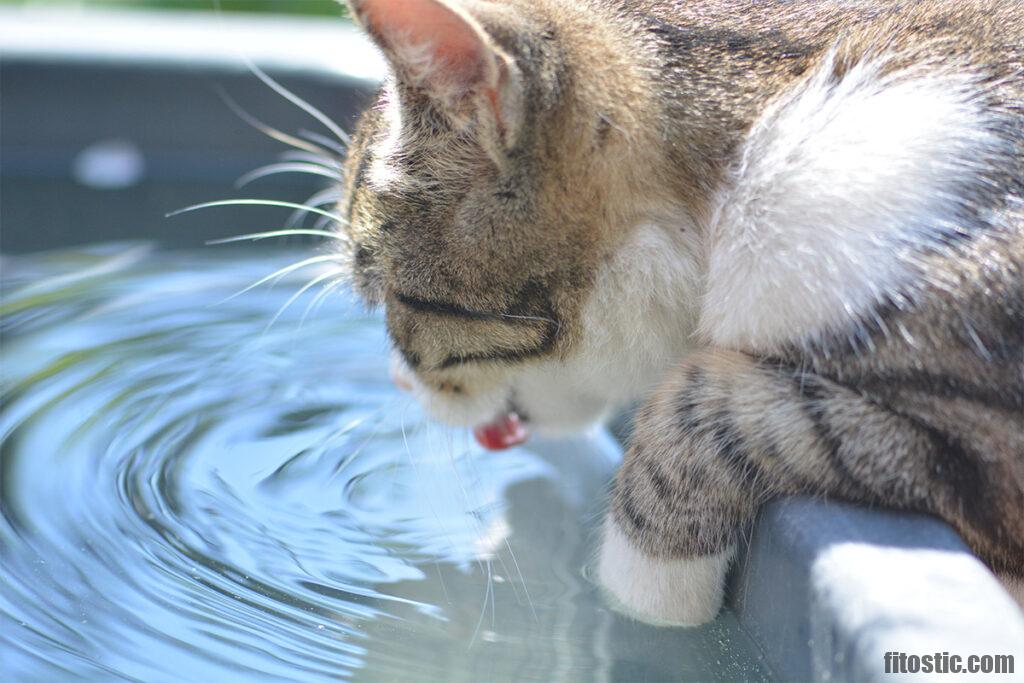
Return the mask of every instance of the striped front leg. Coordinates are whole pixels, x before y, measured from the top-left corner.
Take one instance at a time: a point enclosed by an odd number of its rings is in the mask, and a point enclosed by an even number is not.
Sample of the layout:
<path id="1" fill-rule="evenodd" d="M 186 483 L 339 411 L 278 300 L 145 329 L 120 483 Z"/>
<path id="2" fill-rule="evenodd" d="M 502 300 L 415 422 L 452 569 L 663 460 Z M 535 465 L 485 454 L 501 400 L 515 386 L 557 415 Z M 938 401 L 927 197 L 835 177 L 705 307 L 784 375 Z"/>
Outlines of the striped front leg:
<path id="1" fill-rule="evenodd" d="M 824 494 L 852 501 L 923 510 L 928 502 L 945 499 L 953 509 L 960 503 L 934 477 L 935 440 L 926 431 L 848 387 L 776 362 L 760 361 L 739 353 L 711 351 L 696 354 L 679 367 L 638 414 L 632 444 L 617 477 L 598 567 L 599 580 L 625 610 L 645 619 L 695 625 L 712 619 L 721 607 L 725 574 L 734 550 L 736 533 L 750 520 L 760 504 L 780 495 L 799 493 Z"/>

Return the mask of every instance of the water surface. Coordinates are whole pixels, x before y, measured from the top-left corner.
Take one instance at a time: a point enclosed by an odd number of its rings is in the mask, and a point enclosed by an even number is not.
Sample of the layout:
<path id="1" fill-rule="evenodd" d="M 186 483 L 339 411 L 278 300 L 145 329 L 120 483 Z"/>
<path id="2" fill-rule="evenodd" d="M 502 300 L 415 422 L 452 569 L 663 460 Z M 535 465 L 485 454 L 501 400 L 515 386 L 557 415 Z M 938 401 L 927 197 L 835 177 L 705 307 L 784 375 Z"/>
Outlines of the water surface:
<path id="1" fill-rule="evenodd" d="M 310 277 L 309 270 L 224 300 L 273 270 L 310 254 L 218 249 L 195 253 L 162 252 L 146 245 L 107 245 L 3 260 L 0 385 L 0 668 L 6 680 L 227 681 L 231 680 L 506 681 L 764 680 L 768 674 L 730 613 L 703 629 L 656 629 L 610 613 L 582 569 L 590 560 L 607 482 L 620 454 L 612 440 L 599 434 L 564 442 L 541 442 L 500 453 L 483 453 L 463 431 L 435 427 L 388 382 L 383 322 L 354 304 L 341 288 L 313 307 L 315 288 L 294 301 L 271 327 L 267 325 Z"/>

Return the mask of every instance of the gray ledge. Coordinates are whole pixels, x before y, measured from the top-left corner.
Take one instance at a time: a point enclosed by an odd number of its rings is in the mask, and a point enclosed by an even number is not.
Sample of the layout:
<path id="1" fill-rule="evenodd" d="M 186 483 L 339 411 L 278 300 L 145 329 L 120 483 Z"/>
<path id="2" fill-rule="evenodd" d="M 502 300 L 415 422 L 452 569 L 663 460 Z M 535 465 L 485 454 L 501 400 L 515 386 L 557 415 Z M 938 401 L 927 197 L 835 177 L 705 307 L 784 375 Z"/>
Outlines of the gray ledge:
<path id="1" fill-rule="evenodd" d="M 972 555 L 951 527 L 929 516 L 864 509 L 845 504 L 794 498 L 768 505 L 761 513 L 730 580 L 729 599 L 745 629 L 759 643 L 773 671 L 783 680 L 814 681 L 878 681 L 886 679 L 884 653 L 892 651 L 919 655 L 947 652 L 951 655 L 1013 654 L 1019 677 L 1024 663 L 1024 615 L 989 570 Z"/>

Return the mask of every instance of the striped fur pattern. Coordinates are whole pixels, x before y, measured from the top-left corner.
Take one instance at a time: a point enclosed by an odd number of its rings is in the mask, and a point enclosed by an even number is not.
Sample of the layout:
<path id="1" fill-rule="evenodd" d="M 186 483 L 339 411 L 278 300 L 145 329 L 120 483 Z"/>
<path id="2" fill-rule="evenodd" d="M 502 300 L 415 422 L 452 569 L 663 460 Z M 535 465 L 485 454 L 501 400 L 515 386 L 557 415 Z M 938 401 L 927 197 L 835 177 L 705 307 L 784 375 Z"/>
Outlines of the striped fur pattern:
<path id="1" fill-rule="evenodd" d="M 597 575 L 620 607 L 651 620 L 698 624 L 715 616 L 737 535 L 765 501 L 798 493 L 936 514 L 951 523 L 985 562 L 1015 586 L 1024 575 L 1024 7 L 1000 0 L 766 0 L 614 1 L 610 0 L 351 0 L 352 12 L 389 57 L 394 73 L 359 126 L 349 159 L 344 202 L 354 281 L 369 302 L 384 304 L 398 373 L 427 408 L 442 420 L 469 425 L 513 409 L 536 431 L 573 430 L 642 398 L 629 451 L 614 486 Z"/>

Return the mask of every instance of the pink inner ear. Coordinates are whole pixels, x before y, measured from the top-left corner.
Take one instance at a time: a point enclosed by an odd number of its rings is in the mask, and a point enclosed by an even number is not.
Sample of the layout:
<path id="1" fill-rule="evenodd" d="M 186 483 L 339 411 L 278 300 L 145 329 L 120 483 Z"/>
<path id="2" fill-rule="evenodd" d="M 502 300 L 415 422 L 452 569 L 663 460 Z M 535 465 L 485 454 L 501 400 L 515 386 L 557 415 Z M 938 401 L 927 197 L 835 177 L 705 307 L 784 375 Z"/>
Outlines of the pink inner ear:
<path id="1" fill-rule="evenodd" d="M 438 0 L 365 0 L 361 5 L 364 21 L 394 54 L 399 61 L 408 60 L 415 50 L 423 50 L 432 63 L 428 64 L 402 64 L 430 81 L 442 80 L 444 85 L 456 85 L 467 89 L 482 79 L 486 48 L 476 28 L 455 11 Z"/>

